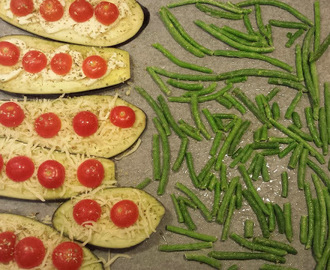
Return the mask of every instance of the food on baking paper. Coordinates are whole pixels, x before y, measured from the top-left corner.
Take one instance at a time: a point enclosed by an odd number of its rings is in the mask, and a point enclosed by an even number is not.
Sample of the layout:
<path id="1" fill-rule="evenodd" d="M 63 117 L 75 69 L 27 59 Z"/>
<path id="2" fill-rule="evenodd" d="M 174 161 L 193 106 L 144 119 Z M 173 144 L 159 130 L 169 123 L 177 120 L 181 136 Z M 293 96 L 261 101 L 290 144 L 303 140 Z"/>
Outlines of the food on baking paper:
<path id="1" fill-rule="evenodd" d="M 0 2 L 0 17 L 5 21 L 22 29 L 41 36 L 69 43 L 97 46 L 113 46 L 124 42 L 136 35 L 143 25 L 144 19 L 144 13 L 140 5 L 134 0 L 114 0 L 108 1 L 94 0 L 90 1 L 80 0 L 4 0 Z"/>
<path id="2" fill-rule="evenodd" d="M 126 248 L 137 244 L 150 237 L 160 222 L 166 210 L 161 203 L 152 196 L 141 190 L 133 188 L 108 188 L 95 190 L 87 194 L 75 197 L 62 204 L 55 212 L 52 219 L 53 225 L 57 230 L 62 232 L 70 238 L 96 246 L 108 248 Z"/>
<path id="3" fill-rule="evenodd" d="M 82 92 L 102 88 L 119 84 L 130 78 L 130 62 L 128 52 L 120 49 L 112 48 L 89 47 L 83 46 L 66 44 L 23 35 L 13 35 L 11 36 L 5 36 L 0 38 L 0 89 L 8 92 L 24 94 L 57 94 Z"/>
<path id="4" fill-rule="evenodd" d="M 6 138 L 0 138 L 0 147 L 1 151 L 0 160 L 0 196 L 18 199 L 47 201 L 52 200 L 64 200 L 81 193 L 86 192 L 98 187 L 113 187 L 116 185 L 115 174 L 115 165 L 111 160 L 102 158 L 92 158 L 81 155 L 74 155 L 39 147 Z"/>
<path id="5" fill-rule="evenodd" d="M 15 103 L 14 107 L 10 102 L 9 107 L 7 101 L 0 101 L 0 137 L 9 137 L 26 143 L 31 146 L 37 145 L 38 146 L 69 153 L 82 154 L 88 156 L 95 156 L 108 158 L 117 155 L 132 146 L 142 133 L 146 125 L 146 117 L 143 111 L 131 104 L 119 98 L 117 95 L 113 96 L 90 95 L 71 98 L 44 99 L 40 99 L 16 101 L 9 101 Z M 11 127 L 6 124 L 15 122 L 17 126 Z M 20 114 L 15 112 L 20 110 Z"/>
<path id="6" fill-rule="evenodd" d="M 98 258 L 87 248 L 76 242 L 74 242 L 65 237 L 49 226 L 34 219 L 14 214 L 0 213 L 0 269 L 7 269 L 41 269 L 45 270 L 58 269 L 78 269 L 99 270 L 104 269 L 102 264 Z"/>

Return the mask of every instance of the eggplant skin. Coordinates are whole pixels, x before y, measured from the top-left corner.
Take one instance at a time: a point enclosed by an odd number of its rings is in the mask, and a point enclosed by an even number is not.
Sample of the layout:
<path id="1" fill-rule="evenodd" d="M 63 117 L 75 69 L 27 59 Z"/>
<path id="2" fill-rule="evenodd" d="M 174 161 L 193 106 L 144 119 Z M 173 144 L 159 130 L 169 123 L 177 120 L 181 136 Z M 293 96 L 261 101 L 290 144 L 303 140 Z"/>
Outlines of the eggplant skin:
<path id="1" fill-rule="evenodd" d="M 68 237 L 88 244 L 96 247 L 107 248 L 126 248 L 134 246 L 142 242 L 150 236 L 156 229 L 165 214 L 165 207 L 153 196 L 142 190 L 126 187 L 110 188 L 103 189 L 76 197 L 61 204 L 56 210 L 53 215 L 52 220 L 53 227 Z M 119 201 L 126 199 L 134 201 L 139 206 L 139 217 L 135 224 L 127 228 L 120 228 L 113 224 L 109 215 L 112 205 Z M 101 218 L 89 229 L 76 223 L 73 217 L 73 206 L 79 201 L 86 198 L 95 200 L 101 205 L 102 211 Z M 150 225 L 145 221 L 150 220 Z M 146 214 L 147 212 L 152 214 Z"/>
<path id="2" fill-rule="evenodd" d="M 123 0 L 129 6 L 131 13 L 121 20 L 109 30 L 95 38 L 92 38 L 88 36 L 83 36 L 80 32 L 74 31 L 71 27 L 54 33 L 47 33 L 41 26 L 39 22 L 24 24 L 19 23 L 18 19 L 15 17 L 8 16 L 6 8 L 6 1 L 0 1 L 0 18 L 8 23 L 13 25 L 23 30 L 42 37 L 67 43 L 78 44 L 88 46 L 97 46 L 108 47 L 121 44 L 135 36 L 143 26 L 145 18 L 144 12 L 142 6 L 134 0 Z M 67 8 L 75 0 L 66 0 Z M 36 12 L 40 9 L 36 8 L 34 12 Z M 54 24 L 56 27 L 56 22 Z"/>
<path id="3" fill-rule="evenodd" d="M 91 52 L 107 59 L 113 57 L 116 61 L 120 61 L 121 66 L 117 66 L 107 74 L 100 78 L 92 81 L 88 78 L 78 79 L 77 78 L 64 80 L 59 77 L 55 80 L 50 78 L 44 78 L 41 73 L 37 76 L 32 75 L 27 77 L 27 72 L 23 70 L 16 76 L 8 80 L 2 80 L 1 78 L 21 68 L 21 61 L 12 67 L 2 66 L 0 64 L 0 89 L 4 91 L 17 94 L 36 95 L 64 94 L 75 93 L 79 93 L 97 89 L 99 89 L 120 84 L 130 79 L 130 64 L 129 53 L 125 50 L 114 48 L 109 48 L 89 47 L 78 45 L 66 44 L 62 43 L 25 35 L 10 35 L 1 37 L 0 41 L 20 40 L 24 42 L 29 49 L 34 50 L 38 50 L 46 54 L 51 55 L 56 50 L 66 45 L 69 46 L 69 50 L 75 52 L 79 52 L 83 58 L 90 56 Z"/>
<path id="4" fill-rule="evenodd" d="M 27 236 L 33 236 L 37 237 L 42 240 L 47 250 L 49 247 L 48 258 L 46 264 L 42 269 L 47 270 L 54 269 L 51 258 L 52 250 L 56 246 L 52 247 L 47 246 L 46 241 L 48 238 L 53 240 L 58 239 L 58 243 L 68 241 L 72 241 L 66 237 L 60 235 L 60 233 L 50 226 L 31 218 L 16 214 L 8 213 L 0 213 L 0 232 L 6 231 L 8 230 L 16 233 L 17 240 Z M 103 270 L 104 268 L 103 264 L 101 263 L 99 259 L 92 251 L 87 248 L 82 246 L 84 256 L 84 260 L 80 270 Z M 1 263 L 0 266 L 1 269 Z"/>

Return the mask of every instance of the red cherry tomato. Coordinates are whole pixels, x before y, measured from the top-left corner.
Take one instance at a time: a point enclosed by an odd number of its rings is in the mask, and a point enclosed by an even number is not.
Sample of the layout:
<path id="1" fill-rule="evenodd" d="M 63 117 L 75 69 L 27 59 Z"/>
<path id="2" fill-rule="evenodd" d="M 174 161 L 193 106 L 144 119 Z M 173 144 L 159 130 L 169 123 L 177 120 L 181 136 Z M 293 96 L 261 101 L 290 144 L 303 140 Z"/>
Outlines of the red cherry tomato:
<path id="1" fill-rule="evenodd" d="M 49 138 L 53 137 L 57 135 L 61 128 L 61 121 L 59 117 L 54 113 L 50 112 L 51 113 L 45 113 L 41 115 L 36 119 L 34 124 L 36 132 L 38 133 L 38 135 L 44 138 Z"/>
<path id="2" fill-rule="evenodd" d="M 52 71 L 58 75 L 64 75 L 70 72 L 72 65 L 72 58 L 70 54 L 66 53 L 56 53 L 52 58 L 50 63 L 51 69 Z"/>
<path id="3" fill-rule="evenodd" d="M 46 21 L 53 22 L 57 21 L 61 19 L 64 13 L 64 9 L 60 2 L 57 0 L 44 0 L 41 4 L 39 10 L 41 15 Z"/>
<path id="4" fill-rule="evenodd" d="M 25 117 L 24 111 L 23 110 L 17 103 L 13 102 L 4 102 L 0 107 L 0 123 L 5 126 L 8 127 L 16 127 L 20 125 L 23 121 Z"/>
<path id="5" fill-rule="evenodd" d="M 137 205 L 132 201 L 130 200 L 124 200 L 117 202 L 112 208 L 110 212 L 110 217 L 112 221 L 116 226 L 121 227 L 128 227 L 134 224 L 137 220 L 139 216 L 139 213 Z"/>
<path id="6" fill-rule="evenodd" d="M 105 25 L 109 25 L 116 21 L 119 15 L 119 11 L 117 6 L 115 4 L 105 1 L 101 1 L 95 8 L 95 16 L 97 20 L 101 23 Z"/>
<path id="7" fill-rule="evenodd" d="M 84 74 L 88 77 L 92 79 L 96 79 L 101 77 L 106 74 L 107 68 L 107 62 L 101 57 L 97 55 L 93 55 L 88 57 L 83 61 L 82 67 Z"/>
<path id="8" fill-rule="evenodd" d="M 61 270 L 78 270 L 80 267 L 82 263 L 83 259 L 83 251 L 81 247 L 76 243 L 72 242 L 63 242 L 54 248 L 52 255 L 52 262 L 56 269 Z"/>
<path id="9" fill-rule="evenodd" d="M 15 248 L 15 260 L 19 267 L 26 269 L 28 269 L 39 266 L 42 262 L 45 256 L 46 251 L 43 243 L 39 238 L 33 237 L 25 237 L 18 242 Z"/>
<path id="10" fill-rule="evenodd" d="M 33 4 L 33 0 L 11 0 L 10 4 L 10 8 L 13 14 L 20 17 L 28 15 L 32 13 L 34 8 Z"/>
<path id="11" fill-rule="evenodd" d="M 136 117 L 133 109 L 127 106 L 117 106 L 113 108 L 110 113 L 110 122 L 116 126 L 123 128 L 127 128 L 132 127 L 135 122 Z"/>
<path id="12" fill-rule="evenodd" d="M 16 240 L 16 236 L 13 232 L 7 231 L 0 233 L 0 263 L 8 263 L 14 259 L 15 246 Z"/>
<path id="13" fill-rule="evenodd" d="M 6 173 L 8 177 L 12 180 L 16 182 L 22 182 L 28 179 L 33 175 L 35 167 L 34 164 L 31 159 L 25 156 L 17 156 L 12 158 L 7 162 L 6 167 Z"/>
<path id="14" fill-rule="evenodd" d="M 20 54 L 20 50 L 19 49 L 16 45 L 6 41 L 0 41 L 0 65 L 7 66 L 12 66 L 16 64 L 18 62 Z"/>
<path id="15" fill-rule="evenodd" d="M 56 188 L 60 187 L 64 183 L 65 177 L 65 169 L 63 165 L 57 161 L 55 160 L 48 160 L 44 162 L 39 166 L 37 174 L 40 184 L 46 188 Z"/>
<path id="16" fill-rule="evenodd" d="M 90 136 L 96 132 L 98 128 L 98 120 L 97 116 L 93 113 L 88 111 L 82 111 L 75 115 L 73 119 L 73 127 L 75 131 L 79 136 L 86 137 Z"/>
<path id="17" fill-rule="evenodd" d="M 22 63 L 24 70 L 30 73 L 37 73 L 41 71 L 46 67 L 47 63 L 47 58 L 44 53 L 41 52 L 36 50 L 30 50 L 24 55 L 22 59 Z"/>
<path id="18" fill-rule="evenodd" d="M 97 160 L 93 159 L 89 159 L 85 161 L 78 167 L 77 173 L 77 177 L 80 183 L 85 186 L 87 187 L 94 188 L 99 186 L 102 182 L 104 178 L 104 168 L 101 162 Z"/>
<path id="19" fill-rule="evenodd" d="M 69 9 L 69 13 L 71 18 L 75 21 L 79 23 L 80 22 L 84 22 L 88 20 L 93 16 L 94 12 L 93 6 L 88 2 L 85 0 L 76 0 L 70 5 Z"/>
<path id="20" fill-rule="evenodd" d="M 75 220 L 78 224 L 84 226 L 93 224 L 92 223 L 87 221 L 90 221 L 97 222 L 99 219 L 101 215 L 102 209 L 101 211 L 101 206 L 94 200 L 89 199 L 85 199 L 80 201 L 74 206 L 73 211 L 73 216 Z"/>

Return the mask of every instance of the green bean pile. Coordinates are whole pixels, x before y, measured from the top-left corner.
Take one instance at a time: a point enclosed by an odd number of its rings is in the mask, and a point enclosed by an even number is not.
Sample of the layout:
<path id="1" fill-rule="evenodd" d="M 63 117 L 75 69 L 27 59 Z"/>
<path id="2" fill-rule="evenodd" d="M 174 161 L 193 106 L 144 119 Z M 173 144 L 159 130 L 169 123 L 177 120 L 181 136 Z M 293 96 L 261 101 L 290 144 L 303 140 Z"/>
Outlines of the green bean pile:
<path id="1" fill-rule="evenodd" d="M 148 66 L 147 71 L 162 93 L 155 99 L 143 87 L 135 87 L 136 91 L 145 99 L 155 112 L 156 117 L 152 119 L 157 132 L 152 139 L 153 179 L 158 181 L 157 195 L 165 195 L 171 172 L 176 173 L 186 164 L 191 183 L 175 182 L 176 193 L 170 194 L 177 219 L 185 228 L 171 225 L 165 226 L 168 232 L 185 236 L 192 241 L 186 244 L 179 243 L 159 245 L 159 250 L 163 252 L 183 252 L 186 260 L 199 262 L 221 270 L 223 261 L 235 260 L 228 269 L 239 269 L 240 260 L 261 260 L 260 269 L 297 269 L 286 265 L 286 256 L 296 255 L 297 251 L 292 244 L 295 235 L 299 235 L 300 243 L 306 249 L 310 249 L 315 259 L 316 269 L 330 269 L 330 164 L 329 155 L 330 133 L 330 83 L 325 83 L 322 91 L 315 62 L 322 57 L 330 44 L 330 34 L 322 41 L 320 35 L 320 4 L 318 0 L 314 4 L 314 20 L 310 19 L 288 4 L 277 0 L 247 0 L 234 4 L 230 2 L 223 3 L 215 0 L 183 0 L 161 8 L 159 16 L 168 32 L 181 47 L 197 59 L 207 57 L 243 58 L 266 62 L 272 69 L 246 68 L 217 74 L 210 68 L 181 60 L 159 43 L 151 44 L 155 49 L 184 71 L 178 73 L 155 66 Z M 194 40 L 175 16 L 173 10 L 183 8 L 187 5 L 193 5 L 205 15 L 205 20 L 195 19 L 194 24 L 200 30 L 232 49 L 212 50 Z M 288 158 L 288 163 L 281 173 L 279 181 L 281 189 L 280 195 L 284 201 L 283 205 L 263 198 L 256 186 L 256 181 L 270 182 L 272 178 L 268 156 L 279 159 Z M 270 55 L 275 50 L 273 28 L 288 29 L 286 48 L 295 47 L 295 67 Z M 293 216 L 289 188 L 295 175 L 299 190 L 304 194 L 306 203 L 306 214 L 301 214 L 299 233 L 294 230 L 292 223 Z M 204 141 L 210 142 L 209 158 L 200 171 L 196 172 L 193 155 L 189 148 L 192 140 L 197 142 Z M 244 82 L 253 77 L 264 77 L 272 88 L 268 93 L 261 93 L 252 98 L 243 90 Z M 219 226 L 220 237 L 197 232 L 198 228 L 191 214 L 191 209 L 199 211 L 207 223 L 216 222 Z M 231 223 L 236 210 L 249 207 L 255 215 L 255 219 L 246 218 L 241 233 L 232 232 Z M 288 12 L 296 20 L 289 21 L 270 19 L 267 23 L 263 15 L 263 8 L 268 5 L 281 12 Z M 191 114 L 191 122 L 175 118 L 170 109 L 172 104 L 188 104 Z M 292 91 L 294 97 L 285 112 L 281 112 L 282 107 L 275 98 L 284 87 Z M 233 241 L 245 251 L 232 251 L 214 250 L 214 242 L 219 241 Z M 173 132 L 182 141 L 172 163 L 171 158 L 174 151 L 169 147 Z M 242 31 L 227 25 L 220 25 L 225 20 L 242 21 L 246 29 Z M 199 195 L 201 191 L 210 193 L 213 197 L 212 208 L 208 206 Z M 297 112 L 303 98 L 310 103 L 304 108 L 302 115 Z M 208 16 L 221 19 L 217 25 L 208 23 Z M 214 113 L 206 104 L 219 104 L 220 109 Z M 138 187 L 144 188 L 153 181 L 147 177 Z M 276 233 L 285 235 L 286 241 L 274 240 Z M 245 113 L 251 113 L 257 121 L 245 119 Z M 234 170 L 238 173 L 232 177 L 228 170 Z M 251 131 L 254 138 L 245 140 Z M 257 235 L 256 225 L 260 228 L 261 235 Z M 251 19 L 256 21 L 256 28 L 252 26 Z M 207 253 L 203 249 L 212 249 Z"/>

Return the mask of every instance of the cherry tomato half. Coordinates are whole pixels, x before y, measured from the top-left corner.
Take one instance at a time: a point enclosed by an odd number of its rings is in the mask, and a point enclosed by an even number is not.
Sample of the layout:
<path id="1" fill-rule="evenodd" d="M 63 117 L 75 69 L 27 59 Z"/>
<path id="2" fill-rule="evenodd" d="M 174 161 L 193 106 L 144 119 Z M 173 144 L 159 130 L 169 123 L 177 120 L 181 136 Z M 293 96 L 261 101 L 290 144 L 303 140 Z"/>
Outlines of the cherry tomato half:
<path id="1" fill-rule="evenodd" d="M 0 41 L 0 65 L 7 66 L 11 66 L 15 65 L 18 61 L 19 60 L 20 52 L 19 48 L 14 44 L 6 41 Z"/>
<path id="2" fill-rule="evenodd" d="M 50 112 L 51 113 L 45 113 L 39 116 L 35 121 L 34 125 L 35 129 L 39 136 L 43 137 L 44 138 L 51 138 L 57 135 L 61 128 L 61 121 L 59 117 L 54 113 Z"/>
<path id="3" fill-rule="evenodd" d="M 17 262 L 18 266 L 22 268 L 27 269 L 39 266 L 42 262 L 45 256 L 46 251 L 43 242 L 38 238 L 34 237 L 30 236 L 32 237 L 26 237 L 20 240 L 17 244 L 15 248 L 15 261 Z"/>
<path id="4" fill-rule="evenodd" d="M 57 21 L 61 19 L 64 13 L 64 9 L 60 2 L 57 0 L 44 0 L 41 4 L 39 10 L 41 15 L 46 21 L 53 22 Z"/>
<path id="5" fill-rule="evenodd" d="M 20 17 L 28 15 L 32 13 L 34 8 L 33 4 L 33 0 L 11 0 L 10 4 L 10 8 L 13 14 Z"/>
<path id="6" fill-rule="evenodd" d="M 115 4 L 105 1 L 101 1 L 95 8 L 95 16 L 98 21 L 103 24 L 108 26 L 109 25 L 116 21 L 119 15 L 119 11 L 117 6 Z"/>
<path id="7" fill-rule="evenodd" d="M 83 259 L 83 251 L 81 247 L 76 243 L 68 241 L 69 242 L 63 242 L 56 246 L 52 254 L 52 262 L 56 269 L 61 270 L 78 270 L 80 267 L 82 263 Z"/>
<path id="8" fill-rule="evenodd" d="M 51 69 L 55 74 L 60 75 L 64 75 L 70 72 L 72 65 L 72 58 L 70 54 L 66 53 L 56 53 L 52 58 L 50 64 Z"/>
<path id="9" fill-rule="evenodd" d="M 8 177 L 12 180 L 16 182 L 22 182 L 28 179 L 33 175 L 35 167 L 34 164 L 31 159 L 25 156 L 17 156 L 12 158 L 7 162 L 6 167 L 6 173 Z"/>
<path id="10" fill-rule="evenodd" d="M 22 63 L 24 70 L 30 73 L 37 73 L 41 71 L 46 67 L 47 63 L 47 58 L 44 53 L 41 52 L 36 50 L 30 50 L 24 55 L 22 59 Z"/>
<path id="11" fill-rule="evenodd" d="M 23 110 L 17 103 L 13 102 L 4 102 L 0 107 L 0 123 L 5 126 L 8 127 L 16 127 L 20 125 L 23 121 L 25 117 L 24 111 Z"/>
<path id="12" fill-rule="evenodd" d="M 82 111 L 75 115 L 73 119 L 73 126 L 74 130 L 79 136 L 86 137 L 90 136 L 96 132 L 98 128 L 98 120 L 97 116 L 93 113 L 88 111 Z"/>
<path id="13" fill-rule="evenodd" d="M 127 106 L 116 106 L 111 110 L 109 118 L 110 118 L 111 123 L 115 125 L 116 126 L 123 128 L 127 128 L 132 127 L 135 122 L 136 117 L 133 109 Z"/>
<path id="14" fill-rule="evenodd" d="M 92 79 L 96 79 L 101 77 L 106 74 L 107 68 L 107 62 L 100 56 L 96 55 L 92 55 L 84 59 L 82 66 L 83 71 L 85 75 L 86 76 Z"/>
<path id="15" fill-rule="evenodd" d="M 88 20 L 93 16 L 94 12 L 93 6 L 88 2 L 85 0 L 76 0 L 70 5 L 69 9 L 69 13 L 71 18 L 75 21 L 79 23 L 80 22 L 84 22 Z"/>
<path id="16" fill-rule="evenodd" d="M 77 172 L 77 177 L 80 183 L 85 186 L 87 187 L 94 188 L 99 186 L 102 182 L 104 178 L 104 168 L 101 162 L 95 159 L 88 159 L 79 165 Z"/>
<path id="17" fill-rule="evenodd" d="M 7 263 L 13 260 L 14 258 L 15 247 L 16 241 L 16 236 L 13 232 L 7 231 L 0 233 L 0 263 Z"/>
<path id="18" fill-rule="evenodd" d="M 99 219 L 101 215 L 102 209 L 101 211 L 101 206 L 94 200 L 89 199 L 85 199 L 80 201 L 74 206 L 73 211 L 73 216 L 75 220 L 78 224 L 84 226 L 93 224 L 92 223 L 87 221 L 90 221 L 97 222 Z"/>
<path id="19" fill-rule="evenodd" d="M 61 186 L 64 182 L 65 178 L 65 169 L 63 165 L 57 161 L 55 160 L 47 160 L 40 165 L 37 172 L 38 180 L 42 186 L 49 189 L 53 188 L 57 188 Z"/>
<path id="20" fill-rule="evenodd" d="M 124 200 L 117 202 L 112 208 L 110 212 L 110 217 L 112 221 L 116 226 L 121 227 L 128 227 L 134 224 L 137 220 L 139 216 L 139 213 L 137 205 L 132 201 L 130 200 Z"/>

